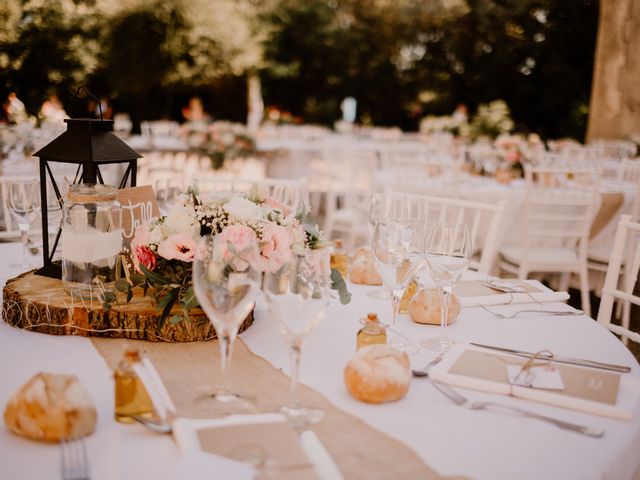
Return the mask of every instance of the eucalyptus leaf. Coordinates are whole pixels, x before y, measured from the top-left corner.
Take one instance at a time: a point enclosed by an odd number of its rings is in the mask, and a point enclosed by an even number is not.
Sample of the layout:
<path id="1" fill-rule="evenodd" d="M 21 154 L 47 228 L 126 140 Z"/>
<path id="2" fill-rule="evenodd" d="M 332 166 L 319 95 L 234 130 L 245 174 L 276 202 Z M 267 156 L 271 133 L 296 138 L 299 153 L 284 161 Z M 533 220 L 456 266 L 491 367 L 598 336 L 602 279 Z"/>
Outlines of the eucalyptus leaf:
<path id="1" fill-rule="evenodd" d="M 351 295 L 347 288 L 347 285 L 340 272 L 334 269 L 331 269 L 331 280 L 332 284 L 331 288 L 339 293 L 340 300 L 341 304 L 345 305 L 350 303 L 351 299 Z"/>
<path id="2" fill-rule="evenodd" d="M 120 278 L 122 279 L 118 279 L 115 283 L 115 287 L 118 291 L 123 292 L 123 293 L 128 291 L 130 286 L 126 279 Z"/>

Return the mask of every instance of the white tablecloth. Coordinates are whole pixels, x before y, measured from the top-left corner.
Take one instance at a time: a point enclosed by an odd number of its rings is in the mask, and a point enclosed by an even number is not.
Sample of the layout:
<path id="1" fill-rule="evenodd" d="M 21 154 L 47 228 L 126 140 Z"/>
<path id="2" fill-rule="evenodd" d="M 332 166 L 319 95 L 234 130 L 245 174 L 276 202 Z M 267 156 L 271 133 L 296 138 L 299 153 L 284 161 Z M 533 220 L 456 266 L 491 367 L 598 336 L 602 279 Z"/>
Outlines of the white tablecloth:
<path id="1" fill-rule="evenodd" d="M 461 474 L 476 479 L 630 479 L 640 464 L 640 414 L 628 423 L 509 398 L 499 400 L 563 419 L 605 429 L 607 434 L 601 439 L 589 438 L 534 420 L 460 408 L 436 391 L 427 379 L 415 379 L 406 398 L 396 403 L 381 405 L 369 405 L 358 402 L 348 395 L 342 380 L 343 368 L 354 351 L 356 331 L 361 327 L 357 319 L 374 310 L 387 320 L 390 309 L 386 302 L 371 300 L 365 294 L 367 287 L 350 286 L 354 301 L 346 307 L 332 302 L 325 319 L 312 334 L 303 353 L 301 380 L 322 393 L 334 404 L 413 448 L 426 463 L 443 474 Z M 113 384 L 111 373 L 86 338 L 52 336 L 14 329 L 2 323 L 0 327 L 0 406 L 4 406 L 12 392 L 31 375 L 41 370 L 76 373 L 96 401 L 99 415 L 97 431 L 88 441 L 93 480 L 110 479 L 169 479 L 178 454 L 171 437 L 152 433 L 137 425 L 120 425 L 113 420 Z M 594 321 L 584 316 L 567 317 L 520 316 L 513 320 L 500 320 L 477 308 L 467 308 L 449 331 L 456 341 L 486 343 L 536 351 L 546 347 L 557 353 L 634 366 L 631 374 L 640 378 L 640 367 L 630 353 L 615 337 Z M 23 440 L 0 427 L 0 479 L 31 479 L 58 478 L 59 447 Z M 265 358 L 276 367 L 288 371 L 288 355 L 285 345 L 267 315 L 264 304 L 258 299 L 255 324 L 241 337 L 251 350 Z M 413 324 L 406 316 L 399 319 L 399 326 L 403 333 L 417 340 L 437 334 L 437 327 Z M 2 244 L 0 248 L 1 280 L 17 275 L 7 266 L 20 252 L 18 244 Z M 421 367 L 434 357 L 434 353 L 424 350 L 412 357 L 413 366 Z M 463 391 L 471 399 L 490 398 L 484 393 Z M 547 305 L 554 308 L 570 308 L 557 303 Z M 497 307 L 510 312 L 515 307 Z"/>

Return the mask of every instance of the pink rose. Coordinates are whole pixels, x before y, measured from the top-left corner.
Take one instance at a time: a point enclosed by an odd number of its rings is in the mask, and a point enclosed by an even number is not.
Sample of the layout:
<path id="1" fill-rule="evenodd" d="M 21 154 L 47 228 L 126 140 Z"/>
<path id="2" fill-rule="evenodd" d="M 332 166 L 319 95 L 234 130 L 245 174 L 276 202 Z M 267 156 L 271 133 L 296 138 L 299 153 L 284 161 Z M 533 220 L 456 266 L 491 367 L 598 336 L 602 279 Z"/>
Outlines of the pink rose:
<path id="1" fill-rule="evenodd" d="M 196 242 L 190 235 L 183 233 L 179 233 L 170 236 L 158 245 L 158 254 L 164 258 L 170 260 L 174 259 L 187 262 L 192 262 L 193 260 L 196 248 Z"/>
<path id="2" fill-rule="evenodd" d="M 516 150 L 512 150 L 508 152 L 507 152 L 505 156 L 506 161 L 509 163 L 515 163 L 519 160 L 520 156 L 519 152 Z"/>
<path id="3" fill-rule="evenodd" d="M 141 272 L 141 269 L 139 267 L 140 264 L 144 265 L 150 271 L 154 270 L 157 264 L 157 260 L 155 255 L 148 246 L 144 245 L 142 246 L 137 246 L 133 251 L 133 258 L 134 266 L 137 271 Z"/>
<path id="4" fill-rule="evenodd" d="M 132 251 L 136 246 L 149 245 L 149 227 L 147 223 L 140 224 L 135 230 L 133 239 L 131 241 L 131 245 Z"/>
<path id="5" fill-rule="evenodd" d="M 279 210 L 283 215 L 287 216 L 293 211 L 288 206 L 273 197 L 270 196 L 265 199 L 263 203 L 268 206 L 275 210 Z"/>
<path id="6" fill-rule="evenodd" d="M 245 270 L 249 264 L 253 264 L 257 256 L 257 237 L 254 230 L 244 225 L 229 225 L 221 233 L 216 236 L 216 248 L 219 250 L 215 253 L 220 256 L 223 261 L 232 264 L 237 271 Z"/>
<path id="7" fill-rule="evenodd" d="M 287 228 L 272 224 L 267 224 L 263 230 L 258 259 L 258 270 L 274 273 L 290 260 L 292 256 L 291 248 L 292 240 Z"/>

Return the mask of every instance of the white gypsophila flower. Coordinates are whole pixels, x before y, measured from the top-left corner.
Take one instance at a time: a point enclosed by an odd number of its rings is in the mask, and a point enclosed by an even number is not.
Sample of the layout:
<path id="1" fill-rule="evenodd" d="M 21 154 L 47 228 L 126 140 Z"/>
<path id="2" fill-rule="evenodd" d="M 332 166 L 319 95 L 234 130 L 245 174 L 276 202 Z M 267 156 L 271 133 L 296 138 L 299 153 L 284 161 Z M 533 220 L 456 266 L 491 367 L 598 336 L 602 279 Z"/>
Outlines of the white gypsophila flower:
<path id="1" fill-rule="evenodd" d="M 159 244 L 165 237 L 161 226 L 155 223 L 150 224 L 148 239 L 149 244 Z"/>
<path id="2" fill-rule="evenodd" d="M 264 212 L 262 208 L 249 200 L 241 197 L 233 197 L 223 207 L 225 211 L 230 216 L 240 220 L 260 220 L 264 218 Z"/>
<path id="3" fill-rule="evenodd" d="M 193 207 L 189 206 L 176 205 L 172 207 L 163 224 L 163 229 L 164 233 L 167 237 L 174 234 L 186 233 L 194 237 L 198 236 L 200 231 L 200 226 Z"/>

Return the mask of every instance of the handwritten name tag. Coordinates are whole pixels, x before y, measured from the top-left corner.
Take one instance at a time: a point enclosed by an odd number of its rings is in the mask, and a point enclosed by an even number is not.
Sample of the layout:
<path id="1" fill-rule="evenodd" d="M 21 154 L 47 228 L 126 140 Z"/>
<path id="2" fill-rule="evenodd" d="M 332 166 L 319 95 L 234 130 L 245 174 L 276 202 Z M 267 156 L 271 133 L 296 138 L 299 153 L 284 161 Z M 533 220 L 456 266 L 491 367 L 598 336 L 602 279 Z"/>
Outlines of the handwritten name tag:
<path id="1" fill-rule="evenodd" d="M 160 216 L 159 208 L 156 201 L 155 194 L 152 187 L 147 185 L 122 189 L 118 190 L 118 200 L 121 204 L 122 212 L 123 245 L 128 246 L 133 238 L 137 227 L 142 224 Z"/>

